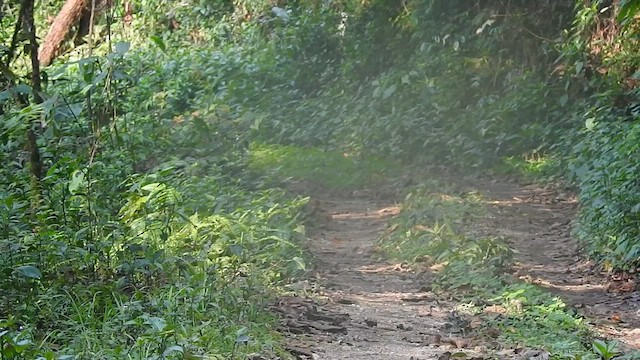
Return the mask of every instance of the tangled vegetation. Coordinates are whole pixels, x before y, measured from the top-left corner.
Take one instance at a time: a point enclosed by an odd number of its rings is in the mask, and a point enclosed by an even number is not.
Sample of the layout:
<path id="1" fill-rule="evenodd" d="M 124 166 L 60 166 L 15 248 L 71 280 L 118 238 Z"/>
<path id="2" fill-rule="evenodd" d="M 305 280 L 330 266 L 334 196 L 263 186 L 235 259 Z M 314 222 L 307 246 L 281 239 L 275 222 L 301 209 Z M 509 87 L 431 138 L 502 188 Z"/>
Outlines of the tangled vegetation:
<path id="1" fill-rule="evenodd" d="M 67 0 L 67 4 L 83 6 L 55 46 L 55 57 L 39 63 L 38 41 L 51 45 L 47 30 L 64 1 L 44 3 L 26 0 L 0 2 L 0 232 L 0 359 L 103 358 L 107 359 L 238 358 L 255 351 L 281 352 L 265 303 L 278 284 L 304 268 L 302 207 L 306 199 L 295 198 L 274 187 L 275 157 L 291 156 L 295 145 L 310 148 L 295 166 L 314 166 L 321 151 L 330 150 L 345 156 L 328 157 L 324 165 L 339 169 L 326 180 L 339 188 L 374 183 L 396 164 L 454 167 L 469 172 L 533 170 L 542 175 L 562 178 L 579 193 L 581 206 L 576 232 L 594 257 L 609 269 L 635 270 L 640 263 L 639 105 L 637 19 L 640 1 L 507 1 L 458 0 L 284 1 L 126 1 L 121 4 Z M 400 245 L 415 249 L 421 238 L 442 239 L 437 245 L 455 249 L 440 232 L 453 231 L 444 227 Z M 458 249 L 459 256 L 473 256 L 474 250 Z M 450 206 L 449 199 L 429 206 Z M 532 159 L 542 166 L 521 165 Z"/>

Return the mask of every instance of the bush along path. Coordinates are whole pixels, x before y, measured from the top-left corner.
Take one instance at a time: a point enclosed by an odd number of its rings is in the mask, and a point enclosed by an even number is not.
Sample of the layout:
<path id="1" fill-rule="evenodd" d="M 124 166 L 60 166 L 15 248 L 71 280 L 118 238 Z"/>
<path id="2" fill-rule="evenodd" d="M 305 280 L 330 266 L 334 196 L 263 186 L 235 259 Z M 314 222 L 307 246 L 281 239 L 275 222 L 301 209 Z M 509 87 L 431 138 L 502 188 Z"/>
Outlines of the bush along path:
<path id="1" fill-rule="evenodd" d="M 593 271 L 591 264 L 578 255 L 576 243 L 569 234 L 569 223 L 573 216 L 575 203 L 571 196 L 542 189 L 492 181 L 476 180 L 455 187 L 440 181 L 428 181 L 408 189 L 404 198 L 379 189 L 350 192 L 318 191 L 317 185 L 311 195 L 315 224 L 309 232 L 309 249 L 316 258 L 316 268 L 308 279 L 289 285 L 302 296 L 283 296 L 273 307 L 280 316 L 281 330 L 286 334 L 289 351 L 301 359 L 560 359 L 637 358 L 638 340 L 638 321 L 634 301 L 636 293 L 628 289 L 630 282 Z"/>

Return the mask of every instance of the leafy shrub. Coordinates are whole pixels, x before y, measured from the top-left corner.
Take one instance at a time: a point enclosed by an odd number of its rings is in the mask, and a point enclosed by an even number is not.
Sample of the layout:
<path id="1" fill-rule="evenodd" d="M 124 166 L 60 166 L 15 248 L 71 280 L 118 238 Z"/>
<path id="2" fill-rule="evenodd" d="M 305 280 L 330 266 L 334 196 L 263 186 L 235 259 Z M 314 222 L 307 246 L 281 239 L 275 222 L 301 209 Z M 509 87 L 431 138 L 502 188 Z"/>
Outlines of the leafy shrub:
<path id="1" fill-rule="evenodd" d="M 288 198 L 282 191 L 263 189 L 260 181 L 245 170 L 250 122 L 241 118 L 240 106 L 248 101 L 243 95 L 255 94 L 271 78 L 255 71 L 255 66 L 242 47 L 181 49 L 172 47 L 180 38 L 155 39 L 154 48 L 130 49 L 128 43 L 116 43 L 114 52 L 52 67 L 49 74 L 56 80 L 46 90 L 44 103 L 23 108 L 11 98 L 3 98 L 6 121 L 0 124 L 1 161 L 0 181 L 9 185 L 0 192 L 1 239 L 0 244 L 0 318 L 3 324 L 0 333 L 2 355 L 30 358 L 179 358 L 200 356 L 227 359 L 255 351 L 277 355 L 280 350 L 272 326 L 274 320 L 263 310 L 271 289 L 305 267 L 299 244 L 303 232 L 298 215 L 305 200 Z M 38 182 L 30 176 L 23 140 L 30 129 L 36 132 L 45 174 Z"/>
<path id="2" fill-rule="evenodd" d="M 640 244 L 637 240 L 639 235 L 640 217 L 638 213 L 640 209 L 640 186 L 637 181 L 637 174 L 640 169 L 638 140 L 640 136 L 640 127 L 635 121 L 627 122 L 611 121 L 611 115 L 599 114 L 590 119 L 589 129 L 585 130 L 574 148 L 576 156 L 571 165 L 580 189 L 579 193 L 581 205 L 579 220 L 578 235 L 586 241 L 590 250 L 597 258 L 606 261 L 608 267 L 631 269 L 640 265 Z"/>

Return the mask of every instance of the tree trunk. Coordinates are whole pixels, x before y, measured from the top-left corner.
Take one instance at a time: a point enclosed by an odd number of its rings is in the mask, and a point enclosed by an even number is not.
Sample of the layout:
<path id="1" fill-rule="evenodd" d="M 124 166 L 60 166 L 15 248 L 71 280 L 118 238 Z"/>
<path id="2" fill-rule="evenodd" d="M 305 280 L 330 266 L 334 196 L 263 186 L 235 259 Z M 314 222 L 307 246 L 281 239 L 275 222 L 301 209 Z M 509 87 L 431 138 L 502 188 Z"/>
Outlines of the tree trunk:
<path id="1" fill-rule="evenodd" d="M 70 30 L 73 25 L 78 22 L 87 4 L 88 0 L 67 0 L 59 13 L 53 22 L 46 36 L 39 53 L 39 58 L 41 66 L 47 66 L 52 62 Z"/>
<path id="2" fill-rule="evenodd" d="M 35 23 L 34 20 L 34 0 L 23 0 L 24 15 L 23 24 L 25 31 L 28 36 L 32 69 L 32 90 L 35 103 L 42 103 L 41 91 L 40 66 L 38 59 L 38 47 Z M 27 133 L 27 145 L 30 155 L 30 163 L 32 195 L 32 210 L 37 212 L 42 195 L 41 183 L 43 167 L 39 149 L 37 144 L 36 133 L 32 122 Z"/>

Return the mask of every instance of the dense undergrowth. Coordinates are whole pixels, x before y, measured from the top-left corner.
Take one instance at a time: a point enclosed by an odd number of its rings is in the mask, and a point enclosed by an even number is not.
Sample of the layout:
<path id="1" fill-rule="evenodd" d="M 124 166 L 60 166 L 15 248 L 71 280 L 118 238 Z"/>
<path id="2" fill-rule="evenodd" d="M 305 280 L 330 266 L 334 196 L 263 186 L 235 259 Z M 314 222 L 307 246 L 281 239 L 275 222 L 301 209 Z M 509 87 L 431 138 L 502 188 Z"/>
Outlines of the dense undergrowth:
<path id="1" fill-rule="evenodd" d="M 102 7 L 89 34 L 79 31 L 65 42 L 56 63 L 43 69 L 42 85 L 32 79 L 34 49 L 25 9 L 33 2 L 0 2 L 0 162 L 0 232 L 0 303 L 0 348 L 5 358 L 154 358 L 241 357 L 251 351 L 278 352 L 262 302 L 277 284 L 305 266 L 300 250 L 302 201 L 272 188 L 282 174 L 311 175 L 338 188 L 374 184 L 397 166 L 446 166 L 469 172 L 523 171 L 533 176 L 561 176 L 578 191 L 582 203 L 576 231 L 592 254 L 609 268 L 632 270 L 640 263 L 638 236 L 638 122 L 636 1 L 519 1 L 500 2 L 456 0 L 374 1 L 185 1 L 180 3 L 139 0 L 130 8 Z M 412 241 L 415 232 L 464 258 L 475 256 L 455 230 L 456 219 L 439 219 L 426 233 L 408 218 L 399 247 L 418 257 L 421 242 Z M 41 37 L 60 0 L 35 6 L 35 28 Z M 453 209 L 452 217 L 463 217 L 474 208 L 459 210 L 455 194 L 419 206 Z M 481 243 L 492 249 L 501 242 L 488 238 Z M 334 168 L 330 173 L 317 170 L 320 165 Z M 321 148 L 300 151 L 291 145 Z"/>
<path id="2" fill-rule="evenodd" d="M 263 175 L 247 168 L 250 122 L 238 117 L 238 106 L 245 100 L 236 93 L 252 76 L 251 62 L 242 59 L 250 51 L 223 39 L 215 31 L 224 30 L 218 23 L 200 34 L 224 43 L 214 47 L 203 43 L 190 48 L 182 47 L 195 35 L 188 31 L 172 34 L 161 28 L 152 40 L 120 34 L 122 42 L 102 43 L 94 56 L 62 61 L 47 69 L 50 82 L 41 94 L 42 100 L 26 105 L 22 99 L 33 94 L 30 86 L 10 84 L 3 90 L 1 191 L 0 290 L 0 359 L 149 359 L 244 358 L 250 353 L 286 357 L 274 328 L 275 320 L 265 308 L 281 284 L 306 266 L 300 246 L 305 234 L 300 215 L 305 199 L 295 198 L 263 182 Z M 38 164 L 33 162 L 33 149 L 24 146 L 26 136 L 37 136 Z M 151 30 L 160 19 L 151 17 L 133 25 L 140 31 Z M 193 13 L 175 15 L 190 19 Z"/>

